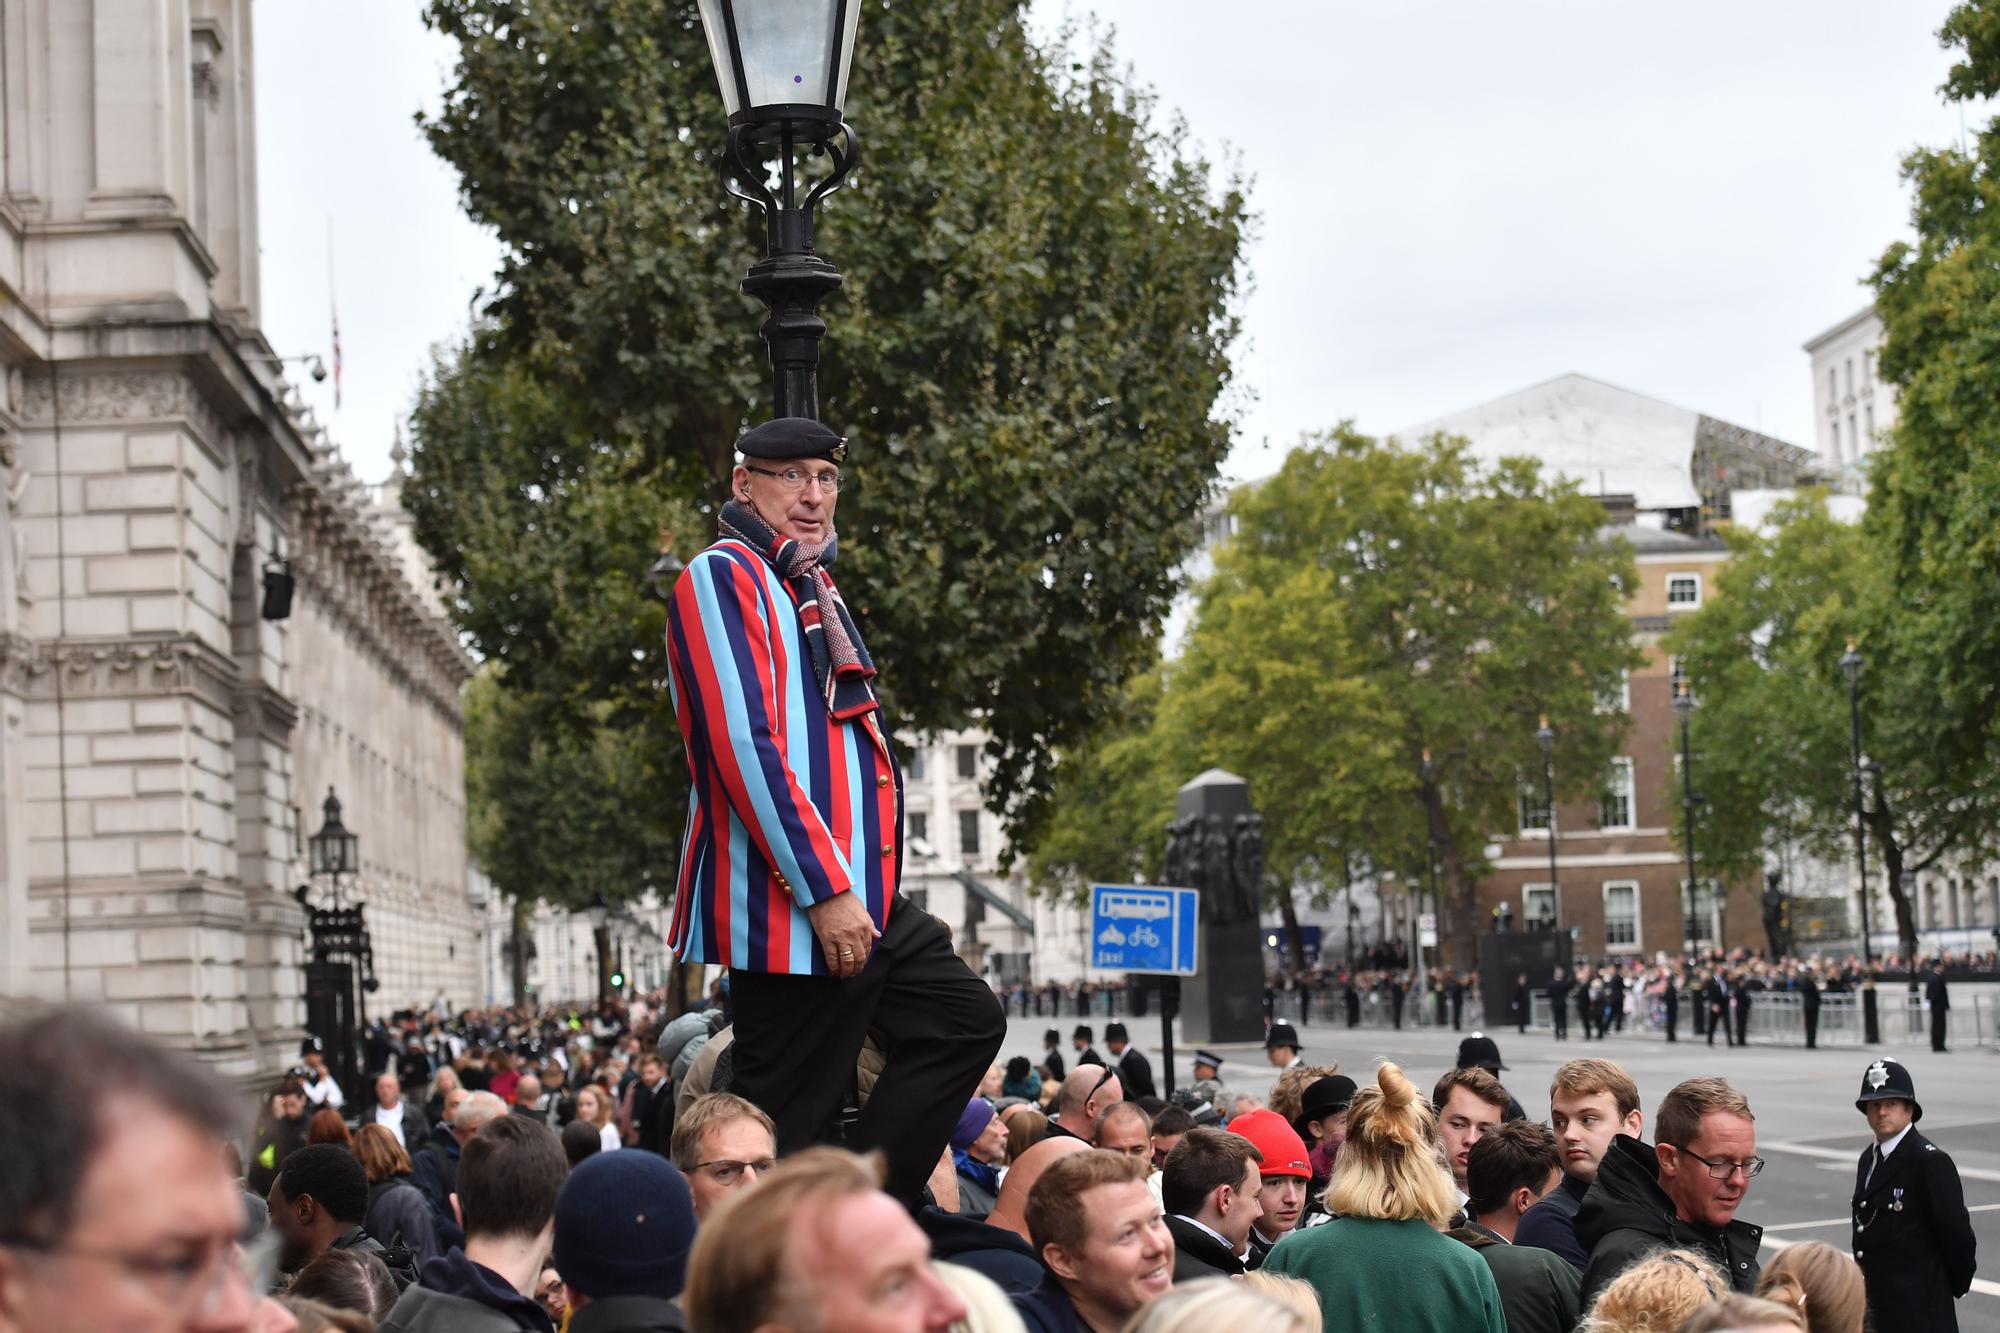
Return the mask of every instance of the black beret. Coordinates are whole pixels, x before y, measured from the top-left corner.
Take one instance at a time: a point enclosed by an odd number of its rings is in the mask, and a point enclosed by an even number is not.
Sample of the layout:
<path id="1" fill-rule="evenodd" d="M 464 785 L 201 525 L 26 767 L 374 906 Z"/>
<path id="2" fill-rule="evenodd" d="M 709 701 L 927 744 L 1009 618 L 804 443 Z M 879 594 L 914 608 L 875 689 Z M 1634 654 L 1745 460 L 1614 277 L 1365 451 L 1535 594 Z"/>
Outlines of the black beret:
<path id="1" fill-rule="evenodd" d="M 808 458 L 820 458 L 837 463 L 845 460 L 848 442 L 820 422 L 804 417 L 778 417 L 753 428 L 738 441 L 736 448 L 743 456 L 771 460 L 792 460 Z"/>

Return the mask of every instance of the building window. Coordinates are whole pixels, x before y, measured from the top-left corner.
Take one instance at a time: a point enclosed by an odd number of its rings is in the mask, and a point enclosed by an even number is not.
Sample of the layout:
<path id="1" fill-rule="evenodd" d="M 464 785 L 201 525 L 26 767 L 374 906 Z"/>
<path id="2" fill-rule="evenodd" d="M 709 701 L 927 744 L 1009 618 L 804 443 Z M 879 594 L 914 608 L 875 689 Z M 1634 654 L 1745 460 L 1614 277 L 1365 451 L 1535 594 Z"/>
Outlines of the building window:
<path id="1" fill-rule="evenodd" d="M 969 744 L 960 744 L 955 747 L 956 775 L 961 780 L 974 780 L 977 775 L 977 747 Z"/>
<path id="2" fill-rule="evenodd" d="M 962 810 L 958 813 L 959 827 L 959 851 L 962 861 L 980 856 L 980 812 L 976 810 Z"/>
<path id="3" fill-rule="evenodd" d="M 926 751 L 920 747 L 913 750 L 906 771 L 906 780 L 920 782 L 925 780 L 926 772 Z"/>
<path id="4" fill-rule="evenodd" d="M 1549 810 L 1543 800 L 1543 793 L 1538 786 L 1524 784 L 1519 792 L 1518 807 L 1520 830 L 1523 837 L 1546 837 L 1550 826 Z"/>
<path id="5" fill-rule="evenodd" d="M 1607 772 L 1604 791 L 1600 799 L 1600 828 L 1608 830 L 1624 830 L 1634 827 L 1634 779 L 1633 760 L 1628 757 L 1619 757 L 1612 760 Z"/>
<path id="6" fill-rule="evenodd" d="M 1667 580 L 1667 603 L 1670 610 L 1688 610 L 1698 608 L 1701 603 L 1701 575 L 1694 573 L 1670 574 Z"/>
<path id="7" fill-rule="evenodd" d="M 1838 399 L 1838 392 L 1837 371 L 1829 365 L 1828 374 L 1828 386 L 1829 402 L 1832 403 Z"/>
<path id="8" fill-rule="evenodd" d="M 1614 881 L 1603 884 L 1604 935 L 1606 952 L 1623 953 L 1638 952 L 1640 947 L 1639 911 L 1639 885 L 1632 881 Z"/>
<path id="9" fill-rule="evenodd" d="M 1554 923 L 1556 918 L 1555 892 L 1552 886 L 1545 883 L 1532 883 L 1523 886 L 1522 893 L 1523 920 L 1529 930 L 1542 928 L 1544 923 Z"/>
<path id="10" fill-rule="evenodd" d="M 1828 453 L 1829 459 L 1837 465 L 1842 462 L 1838 418 L 1829 421 L 1829 432 Z"/>
<path id="11" fill-rule="evenodd" d="M 1862 355 L 1864 387 L 1873 382 L 1873 378 L 1875 373 L 1873 353 L 1872 349 L 1864 349 Z"/>
<path id="12" fill-rule="evenodd" d="M 1866 451 L 1872 451 L 1872 446 L 1875 441 L 1875 422 L 1872 404 L 1864 406 L 1864 423 L 1865 431 L 1864 438 Z"/>
<path id="13" fill-rule="evenodd" d="M 928 912 L 928 889 L 909 889 L 904 891 L 904 896 L 912 908 L 919 912 Z"/>
<path id="14" fill-rule="evenodd" d="M 911 812 L 907 815 L 910 839 L 915 840 L 920 840 L 927 843 L 929 839 L 928 830 L 928 817 L 927 812 Z"/>
<path id="15" fill-rule="evenodd" d="M 1847 429 L 1850 457 L 1854 460 L 1858 461 L 1861 455 L 1861 444 L 1858 429 L 1857 417 L 1852 412 L 1847 415 Z"/>
<path id="16" fill-rule="evenodd" d="M 1851 357 L 1845 360 L 1845 379 L 1847 395 L 1851 396 L 1854 391 L 1854 364 Z"/>

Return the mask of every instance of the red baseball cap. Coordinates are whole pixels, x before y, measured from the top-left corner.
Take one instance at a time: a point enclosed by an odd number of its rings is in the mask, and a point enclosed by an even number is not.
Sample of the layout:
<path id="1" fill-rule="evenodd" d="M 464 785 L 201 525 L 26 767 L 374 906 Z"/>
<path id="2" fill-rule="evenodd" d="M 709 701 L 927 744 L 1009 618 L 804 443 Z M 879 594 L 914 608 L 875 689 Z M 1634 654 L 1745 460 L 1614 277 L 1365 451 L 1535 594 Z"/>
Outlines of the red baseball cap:
<path id="1" fill-rule="evenodd" d="M 1306 1146 L 1294 1129 L 1276 1112 L 1268 1109 L 1260 1109 L 1242 1114 L 1226 1126 L 1228 1131 L 1248 1139 L 1263 1155 L 1260 1171 L 1263 1177 L 1289 1176 L 1311 1180 L 1312 1172 Z"/>

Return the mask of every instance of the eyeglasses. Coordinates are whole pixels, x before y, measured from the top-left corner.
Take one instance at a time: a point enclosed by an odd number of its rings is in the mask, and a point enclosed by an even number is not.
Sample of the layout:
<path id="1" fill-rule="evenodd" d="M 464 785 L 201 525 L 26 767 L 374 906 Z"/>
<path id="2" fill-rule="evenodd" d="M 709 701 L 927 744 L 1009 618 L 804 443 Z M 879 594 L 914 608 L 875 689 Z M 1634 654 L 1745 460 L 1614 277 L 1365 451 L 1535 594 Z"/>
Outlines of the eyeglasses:
<path id="1" fill-rule="evenodd" d="M 251 1294 L 267 1289 L 275 1272 L 280 1236 L 272 1230 L 245 1244 L 206 1245 L 185 1255 L 153 1255 L 67 1245 L 27 1238 L 0 1241 L 0 1247 L 53 1256 L 65 1256 L 112 1264 L 133 1276 L 164 1307 L 202 1317 L 219 1310 L 231 1282 L 243 1282 Z"/>
<path id="2" fill-rule="evenodd" d="M 1743 1162 L 1725 1161 L 1712 1161 L 1684 1147 L 1679 1150 L 1704 1166 L 1712 1179 L 1725 1180 L 1738 1171 L 1742 1171 L 1746 1179 L 1758 1176 L 1765 1164 L 1764 1159 L 1754 1155 Z"/>
<path id="3" fill-rule="evenodd" d="M 752 1161 L 742 1161 L 722 1159 L 695 1164 L 694 1170 L 706 1171 L 717 1184 L 727 1187 L 735 1185 L 747 1169 L 759 1177 L 773 1170 L 776 1162 L 771 1157 Z"/>
<path id="4" fill-rule="evenodd" d="M 802 491 L 811 483 L 817 483 L 826 494 L 838 494 L 844 480 L 838 471 L 809 472 L 796 468 L 776 471 L 745 464 L 746 470 L 778 480 L 785 489 L 791 491 Z"/>

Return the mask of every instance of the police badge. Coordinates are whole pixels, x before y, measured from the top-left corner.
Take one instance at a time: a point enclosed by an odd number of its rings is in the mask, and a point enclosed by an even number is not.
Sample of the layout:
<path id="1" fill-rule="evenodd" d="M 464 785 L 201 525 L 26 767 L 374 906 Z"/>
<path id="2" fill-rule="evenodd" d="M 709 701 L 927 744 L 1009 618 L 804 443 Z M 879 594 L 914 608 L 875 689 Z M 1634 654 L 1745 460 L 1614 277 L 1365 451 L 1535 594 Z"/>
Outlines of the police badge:
<path id="1" fill-rule="evenodd" d="M 1884 1061 L 1878 1060 L 1867 1069 L 1865 1077 L 1870 1089 L 1879 1090 L 1887 1083 L 1889 1075 Z"/>

